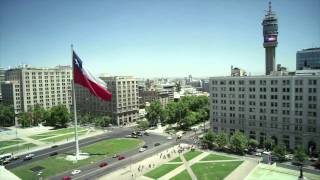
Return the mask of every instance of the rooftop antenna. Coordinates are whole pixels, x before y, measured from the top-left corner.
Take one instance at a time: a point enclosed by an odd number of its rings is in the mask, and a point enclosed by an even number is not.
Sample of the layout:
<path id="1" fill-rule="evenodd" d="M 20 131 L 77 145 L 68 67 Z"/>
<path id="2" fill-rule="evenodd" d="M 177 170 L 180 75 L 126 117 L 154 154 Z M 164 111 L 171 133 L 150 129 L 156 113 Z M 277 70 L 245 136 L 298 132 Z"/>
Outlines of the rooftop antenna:
<path id="1" fill-rule="evenodd" d="M 271 8 L 272 10 L 271 1 L 269 1 L 269 11 L 268 11 L 270 15 L 272 11 Z"/>

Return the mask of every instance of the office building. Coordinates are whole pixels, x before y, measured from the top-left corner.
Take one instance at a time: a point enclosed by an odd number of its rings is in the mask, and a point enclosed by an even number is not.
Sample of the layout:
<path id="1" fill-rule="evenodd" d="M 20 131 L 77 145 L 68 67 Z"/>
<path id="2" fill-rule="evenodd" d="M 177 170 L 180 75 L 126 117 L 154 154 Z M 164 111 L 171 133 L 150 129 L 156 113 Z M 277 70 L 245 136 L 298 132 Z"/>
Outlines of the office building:
<path id="1" fill-rule="evenodd" d="M 266 70 L 265 75 L 270 75 L 274 70 L 275 72 L 276 54 L 276 47 L 278 43 L 277 41 L 278 31 L 278 22 L 277 18 L 275 14 L 271 9 L 271 2 L 269 2 L 269 9 L 263 20 L 262 24 L 263 26 L 263 31 L 264 41 L 263 45 L 265 49 L 265 66 Z"/>
<path id="2" fill-rule="evenodd" d="M 69 108 L 72 103 L 72 91 L 71 87 L 72 69 L 68 66 L 58 66 L 54 68 L 34 68 L 26 66 L 22 66 L 17 68 L 7 70 L 5 74 L 5 82 L 1 86 L 3 98 L 3 103 L 13 105 L 16 113 L 23 112 L 27 111 L 32 109 L 35 104 L 39 104 L 45 108 L 49 108 L 56 105 L 61 104 L 65 104 Z"/>
<path id="3" fill-rule="evenodd" d="M 1 82 L 2 84 L 5 80 L 5 72 L 6 70 L 5 69 L 0 67 L 0 102 L 2 102 L 2 98 L 1 87 Z"/>
<path id="4" fill-rule="evenodd" d="M 214 77 L 210 78 L 210 117 L 212 129 L 217 132 L 225 132 L 232 135 L 237 129 L 249 137 L 263 143 L 266 138 L 272 138 L 277 144 L 281 143 L 285 144 L 288 148 L 293 149 L 297 146 L 302 144 L 306 149 L 318 152 L 320 148 L 320 99 L 319 95 L 320 89 L 320 71 L 312 73 L 310 72 L 297 72 L 293 75 L 279 76 L 256 76 Z"/>
<path id="5" fill-rule="evenodd" d="M 320 69 L 320 48 L 310 48 L 308 49 L 304 49 L 296 53 L 296 70 L 309 69 Z"/>
<path id="6" fill-rule="evenodd" d="M 84 114 L 89 113 L 92 115 L 103 115 L 110 116 L 115 124 L 119 126 L 134 122 L 139 119 L 139 113 L 138 90 L 138 83 L 137 79 L 131 76 L 116 76 L 112 77 L 99 77 L 106 82 L 108 89 L 112 94 L 112 101 L 103 101 L 96 97 L 90 94 L 90 93 L 87 89 L 82 87 L 83 86 L 76 85 L 76 98 L 77 110 L 79 114 Z"/>

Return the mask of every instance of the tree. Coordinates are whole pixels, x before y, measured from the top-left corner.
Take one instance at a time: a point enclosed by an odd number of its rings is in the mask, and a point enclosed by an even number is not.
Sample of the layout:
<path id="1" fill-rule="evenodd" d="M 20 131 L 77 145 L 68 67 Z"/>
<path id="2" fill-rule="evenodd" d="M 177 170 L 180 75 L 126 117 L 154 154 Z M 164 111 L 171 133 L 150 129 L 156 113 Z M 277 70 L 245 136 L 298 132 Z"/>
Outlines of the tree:
<path id="1" fill-rule="evenodd" d="M 216 142 L 218 146 L 220 149 L 227 145 L 228 141 L 228 139 L 227 135 L 223 132 L 222 132 L 218 134 L 216 138 Z"/>
<path id="2" fill-rule="evenodd" d="M 57 127 L 66 127 L 68 122 L 70 121 L 70 115 L 66 106 L 61 104 L 62 105 L 54 106 L 51 109 L 49 124 L 49 125 Z"/>
<path id="3" fill-rule="evenodd" d="M 195 112 L 188 112 L 186 117 L 185 117 L 178 122 L 180 128 L 184 130 L 188 130 L 190 127 L 191 126 L 197 121 L 196 114 Z"/>
<path id="4" fill-rule="evenodd" d="M 14 108 L 12 106 L 8 106 L 1 104 L 0 105 L 0 126 L 11 126 L 15 124 L 15 120 L 14 116 L 15 118 Z"/>
<path id="5" fill-rule="evenodd" d="M 231 136 L 230 140 L 230 144 L 231 148 L 234 152 L 241 154 L 242 156 L 244 153 L 245 148 L 247 147 L 248 141 L 245 135 L 239 131 L 237 131 Z"/>
<path id="6" fill-rule="evenodd" d="M 252 149 L 256 149 L 257 148 L 259 144 L 257 140 L 253 139 L 249 139 L 248 144 L 249 148 Z"/>
<path id="7" fill-rule="evenodd" d="M 33 125 L 37 125 L 42 122 L 44 121 L 45 117 L 46 110 L 41 106 L 38 104 L 36 104 L 33 108 L 32 113 Z"/>
<path id="8" fill-rule="evenodd" d="M 163 108 L 160 102 L 161 101 L 155 101 L 151 102 L 150 106 L 146 107 L 146 113 L 147 111 L 146 117 L 150 124 L 155 125 L 157 124 L 159 116 L 162 123 L 163 121 L 164 123 L 165 117 L 165 113 Z"/>
<path id="9" fill-rule="evenodd" d="M 264 142 L 264 145 L 267 151 L 269 151 L 273 149 L 274 145 L 274 140 L 269 138 L 265 140 L 267 141 Z"/>
<path id="10" fill-rule="evenodd" d="M 32 123 L 32 113 L 30 112 L 21 112 L 20 114 L 19 112 L 18 119 L 18 123 L 21 124 L 21 125 L 23 128 L 28 127 L 30 127 Z"/>
<path id="11" fill-rule="evenodd" d="M 79 116 L 79 119 L 78 117 L 80 124 L 85 125 L 86 124 L 90 124 L 94 122 L 95 124 L 95 120 L 92 119 L 94 119 L 90 114 L 86 113 L 85 115 Z"/>
<path id="12" fill-rule="evenodd" d="M 304 149 L 303 146 L 298 146 L 295 151 L 294 154 L 294 160 L 298 161 L 301 165 L 302 165 L 307 158 L 307 154 L 306 154 Z"/>
<path id="13" fill-rule="evenodd" d="M 149 128 L 149 121 L 143 120 L 142 121 L 138 121 L 138 128 L 142 130 L 145 130 Z"/>
<path id="14" fill-rule="evenodd" d="M 202 144 L 206 147 L 210 149 L 214 148 L 213 147 L 213 142 L 215 141 L 216 135 L 211 131 L 210 131 L 204 135 L 202 140 Z"/>
<path id="15" fill-rule="evenodd" d="M 281 162 L 285 161 L 286 157 L 285 159 L 286 151 L 286 146 L 282 144 L 278 145 L 276 145 L 273 149 L 272 155 L 275 156 L 276 159 Z"/>
<path id="16" fill-rule="evenodd" d="M 111 117 L 107 116 L 97 116 L 99 117 L 95 117 L 94 116 L 93 121 L 96 127 L 107 127 L 110 123 L 111 125 L 112 120 Z"/>

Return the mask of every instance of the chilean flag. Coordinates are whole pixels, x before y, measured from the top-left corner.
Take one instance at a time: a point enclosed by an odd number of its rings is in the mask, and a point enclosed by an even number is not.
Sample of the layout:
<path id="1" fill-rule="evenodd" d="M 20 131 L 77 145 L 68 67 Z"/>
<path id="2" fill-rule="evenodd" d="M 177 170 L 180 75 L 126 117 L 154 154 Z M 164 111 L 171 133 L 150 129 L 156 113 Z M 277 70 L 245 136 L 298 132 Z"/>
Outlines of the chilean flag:
<path id="1" fill-rule="evenodd" d="M 81 60 L 73 50 L 73 73 L 74 83 L 80 84 L 82 86 L 88 89 L 93 95 L 102 99 L 103 100 L 107 101 L 111 101 L 112 95 L 107 89 L 107 87 L 104 81 L 98 78 L 93 76 L 89 71 L 84 68 Z"/>

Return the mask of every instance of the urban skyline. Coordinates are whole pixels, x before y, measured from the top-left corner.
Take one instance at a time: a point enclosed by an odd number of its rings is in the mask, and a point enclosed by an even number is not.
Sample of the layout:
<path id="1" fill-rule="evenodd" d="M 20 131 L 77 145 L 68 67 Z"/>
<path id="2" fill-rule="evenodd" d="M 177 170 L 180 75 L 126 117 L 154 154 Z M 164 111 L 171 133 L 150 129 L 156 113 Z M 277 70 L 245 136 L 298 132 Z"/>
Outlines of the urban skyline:
<path id="1" fill-rule="evenodd" d="M 206 1 L 199 3 L 194 1 L 174 2 L 165 1 L 153 3 L 144 1 L 134 2 L 126 2 L 125 6 L 117 2 L 88 3 L 81 1 L 75 6 L 71 2 L 49 3 L 40 3 L 32 0 L 31 3 L 4 1 L 1 7 L 1 16 L 0 23 L 3 28 L 0 31 L 0 66 L 5 67 L 21 64 L 28 64 L 39 67 L 52 67 L 59 64 L 64 65 L 71 64 L 70 44 L 73 43 L 77 52 L 90 69 L 96 74 L 106 73 L 112 75 L 133 75 L 137 77 L 184 77 L 189 74 L 200 77 L 205 76 L 224 76 L 229 74 L 231 65 L 245 69 L 249 73 L 262 75 L 264 71 L 264 50 L 262 44 L 263 40 L 261 22 L 267 8 L 268 1 L 255 2 L 251 1 L 246 1 L 242 3 L 233 2 Z M 320 38 L 320 23 L 314 17 L 319 17 L 319 1 L 290 1 L 273 2 L 272 10 L 276 11 L 280 22 L 276 63 L 288 67 L 290 71 L 295 69 L 295 55 L 298 50 L 315 46 L 319 46 Z M 27 26 L 31 20 L 34 26 Z"/>

